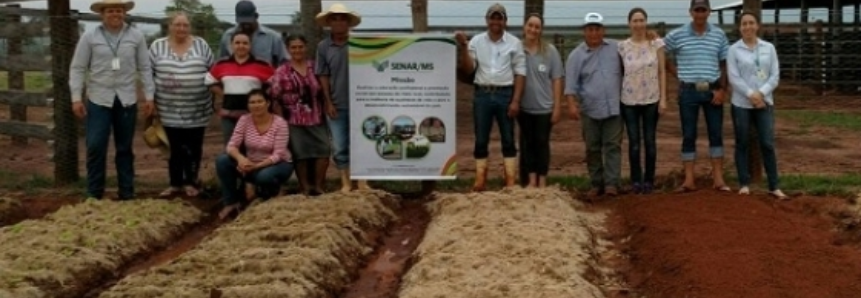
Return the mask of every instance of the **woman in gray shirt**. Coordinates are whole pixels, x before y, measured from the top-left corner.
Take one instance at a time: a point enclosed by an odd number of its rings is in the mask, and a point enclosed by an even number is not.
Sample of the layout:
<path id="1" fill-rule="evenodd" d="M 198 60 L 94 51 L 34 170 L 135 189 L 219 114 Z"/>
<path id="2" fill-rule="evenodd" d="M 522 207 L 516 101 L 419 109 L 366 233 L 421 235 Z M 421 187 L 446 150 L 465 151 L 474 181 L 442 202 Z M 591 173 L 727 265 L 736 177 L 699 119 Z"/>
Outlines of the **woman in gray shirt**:
<path id="1" fill-rule="evenodd" d="M 560 102 L 562 98 L 564 69 L 560 55 L 555 47 L 541 40 L 543 29 L 544 19 L 538 14 L 531 14 L 527 17 L 524 27 L 523 47 L 526 55 L 527 74 L 525 88 L 518 118 L 520 129 L 519 143 L 520 147 L 520 185 L 531 187 L 546 187 L 546 177 L 549 171 L 550 149 L 550 135 L 552 125 L 559 121 L 561 107 Z"/>
<path id="2" fill-rule="evenodd" d="M 115 160 L 118 178 L 119 200 L 132 199 L 134 195 L 134 156 L 132 148 L 137 116 L 137 75 L 142 78 L 145 96 L 144 114 L 147 118 L 153 115 L 154 107 L 154 86 L 152 78 L 152 71 L 145 36 L 141 31 L 125 23 L 126 13 L 134 7 L 134 2 L 124 2 L 116 0 L 105 0 L 91 4 L 91 10 L 101 15 L 102 23 L 82 35 L 79 40 L 70 67 L 70 77 L 69 82 L 75 115 L 80 118 L 86 118 L 86 141 L 87 197 L 94 199 L 101 199 L 104 193 L 106 174 L 106 165 L 108 142 L 113 130 L 116 154 Z M 87 88 L 87 102 L 83 101 L 85 80 Z"/>

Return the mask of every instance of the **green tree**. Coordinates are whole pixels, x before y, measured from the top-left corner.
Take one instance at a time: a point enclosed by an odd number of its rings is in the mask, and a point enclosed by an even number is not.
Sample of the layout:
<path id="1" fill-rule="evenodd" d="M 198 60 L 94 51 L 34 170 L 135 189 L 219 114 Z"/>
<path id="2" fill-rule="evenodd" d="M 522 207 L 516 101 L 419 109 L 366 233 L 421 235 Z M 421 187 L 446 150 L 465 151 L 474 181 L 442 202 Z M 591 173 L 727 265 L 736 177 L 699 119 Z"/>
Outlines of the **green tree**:
<path id="1" fill-rule="evenodd" d="M 194 35 L 202 37 L 212 46 L 214 46 L 213 50 L 217 50 L 217 46 L 223 33 L 224 29 L 221 22 L 216 16 L 214 8 L 211 4 L 204 4 L 199 0 L 172 0 L 170 5 L 165 8 L 165 13 L 169 15 L 176 12 L 184 12 L 192 19 L 190 19 Z"/>
<path id="2" fill-rule="evenodd" d="M 299 11 L 295 11 L 292 16 L 291 19 L 291 24 L 295 31 L 295 28 L 301 28 L 302 24 L 302 13 Z"/>

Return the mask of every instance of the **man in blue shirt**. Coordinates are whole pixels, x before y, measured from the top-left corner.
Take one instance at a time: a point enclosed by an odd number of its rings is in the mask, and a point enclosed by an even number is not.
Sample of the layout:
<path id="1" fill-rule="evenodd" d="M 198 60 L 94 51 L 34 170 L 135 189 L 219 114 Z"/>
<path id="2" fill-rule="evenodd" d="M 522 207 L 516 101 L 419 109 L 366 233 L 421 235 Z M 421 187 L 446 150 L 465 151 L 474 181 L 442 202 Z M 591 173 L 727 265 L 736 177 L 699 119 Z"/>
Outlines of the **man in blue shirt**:
<path id="1" fill-rule="evenodd" d="M 258 15 L 255 4 L 249 0 L 239 0 L 235 7 L 236 21 L 237 25 L 229 29 L 224 32 L 219 47 L 219 58 L 227 57 L 231 55 L 230 50 L 230 44 L 231 36 L 238 30 L 249 34 L 251 38 L 251 53 L 256 59 L 265 61 L 274 67 L 277 67 L 289 59 L 281 34 L 258 23 Z"/>
<path id="2" fill-rule="evenodd" d="M 679 103 L 683 137 L 682 148 L 682 159 L 685 171 L 685 180 L 678 192 L 692 191 L 696 189 L 694 178 L 694 162 L 696 158 L 696 145 L 697 125 L 700 107 L 704 111 L 709 140 L 709 151 L 711 159 L 714 188 L 723 191 L 731 191 L 724 182 L 722 169 L 724 152 L 722 136 L 723 110 L 727 84 L 726 61 L 729 45 L 725 32 L 720 28 L 707 22 L 711 11 L 709 0 L 691 0 L 690 13 L 693 21 L 670 32 L 664 39 L 666 51 L 675 57 L 675 63 L 667 59 L 668 72 L 679 78 Z"/>
<path id="3" fill-rule="evenodd" d="M 584 21 L 584 29 L 585 42 L 581 44 L 570 53 L 566 63 L 565 92 L 569 107 L 570 116 L 576 120 L 582 119 L 582 133 L 586 145 L 587 165 L 592 187 L 586 196 L 593 198 L 602 194 L 613 196 L 618 194 L 621 166 L 621 146 L 623 123 L 620 113 L 620 103 L 622 83 L 622 62 L 618 52 L 618 42 L 604 38 L 603 17 L 597 13 L 588 13 Z"/>

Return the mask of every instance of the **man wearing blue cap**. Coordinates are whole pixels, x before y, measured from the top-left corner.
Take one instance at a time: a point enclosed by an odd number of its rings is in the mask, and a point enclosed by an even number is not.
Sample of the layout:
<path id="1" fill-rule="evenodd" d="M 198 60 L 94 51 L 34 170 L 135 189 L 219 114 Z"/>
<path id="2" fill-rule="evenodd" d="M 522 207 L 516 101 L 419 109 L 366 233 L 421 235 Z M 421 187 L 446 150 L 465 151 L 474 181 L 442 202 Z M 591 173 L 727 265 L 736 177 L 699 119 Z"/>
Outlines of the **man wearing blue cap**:
<path id="1" fill-rule="evenodd" d="M 622 85 L 622 63 L 618 50 L 618 41 L 604 38 L 605 32 L 602 15 L 592 12 L 585 16 L 583 29 L 585 40 L 570 53 L 566 63 L 565 83 L 565 95 L 568 102 L 570 117 L 582 122 L 582 134 L 586 147 L 587 166 L 592 186 L 586 196 L 593 198 L 603 194 L 614 196 L 618 194 L 621 168 L 621 144 L 623 128 L 623 121 L 620 115 L 620 105 Z"/>
<path id="2" fill-rule="evenodd" d="M 237 25 L 225 31 L 221 39 L 219 50 L 219 57 L 222 58 L 230 56 L 230 41 L 232 34 L 238 30 L 247 33 L 251 38 L 251 53 L 256 59 L 268 62 L 275 67 L 277 67 L 289 59 L 283 39 L 279 33 L 258 23 L 258 15 L 256 6 L 251 0 L 241 0 L 236 3 L 235 9 L 236 21 Z"/>

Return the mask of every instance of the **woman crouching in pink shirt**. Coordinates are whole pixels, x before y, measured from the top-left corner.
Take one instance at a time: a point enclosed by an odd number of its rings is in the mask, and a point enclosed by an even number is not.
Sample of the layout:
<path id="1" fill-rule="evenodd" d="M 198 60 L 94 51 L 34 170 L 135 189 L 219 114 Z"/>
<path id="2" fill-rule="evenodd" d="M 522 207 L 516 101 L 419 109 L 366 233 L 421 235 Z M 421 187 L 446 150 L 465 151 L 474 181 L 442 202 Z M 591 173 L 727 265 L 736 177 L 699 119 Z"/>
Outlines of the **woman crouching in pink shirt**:
<path id="1" fill-rule="evenodd" d="M 237 215 L 245 202 L 240 197 L 242 185 L 238 185 L 237 181 L 241 179 L 245 184 L 245 200 L 250 201 L 256 198 L 265 200 L 278 194 L 282 183 L 289 179 L 293 171 L 290 153 L 286 150 L 289 136 L 288 124 L 284 119 L 273 113 L 273 102 L 263 90 L 255 89 L 250 92 L 248 98 L 248 109 L 249 113 L 241 116 L 229 141 L 226 149 L 226 153 L 219 156 L 216 161 L 216 172 L 222 188 L 222 199 L 224 206 L 218 216 L 222 219 Z M 245 154 L 240 151 L 240 146 L 244 146 Z"/>

